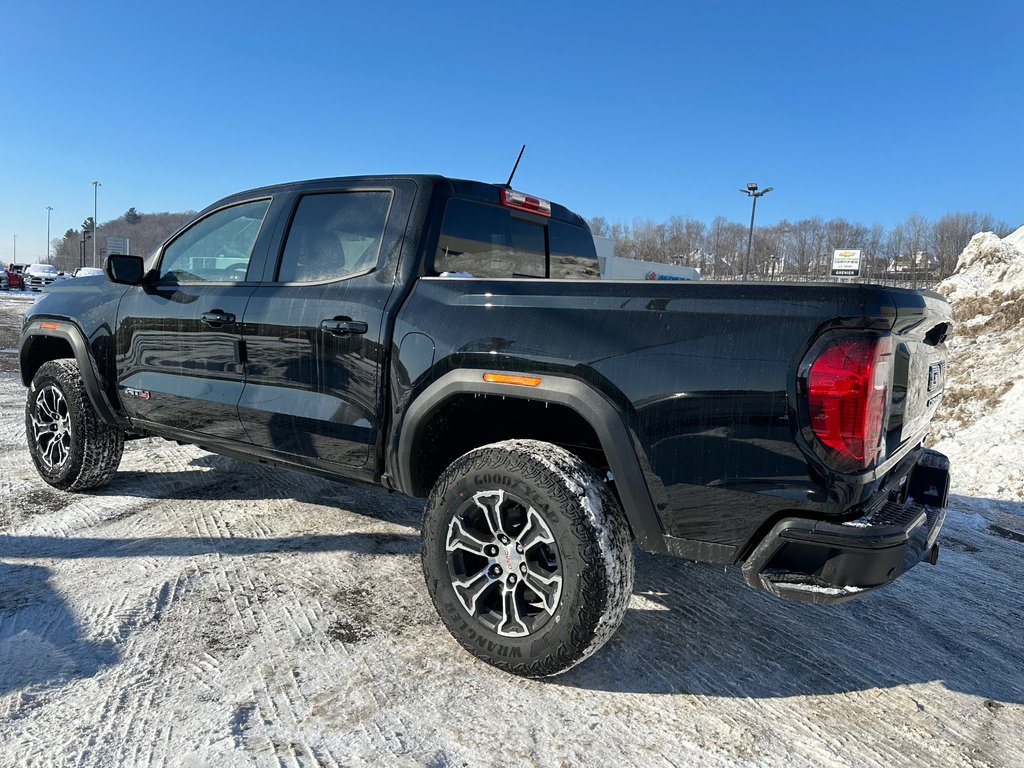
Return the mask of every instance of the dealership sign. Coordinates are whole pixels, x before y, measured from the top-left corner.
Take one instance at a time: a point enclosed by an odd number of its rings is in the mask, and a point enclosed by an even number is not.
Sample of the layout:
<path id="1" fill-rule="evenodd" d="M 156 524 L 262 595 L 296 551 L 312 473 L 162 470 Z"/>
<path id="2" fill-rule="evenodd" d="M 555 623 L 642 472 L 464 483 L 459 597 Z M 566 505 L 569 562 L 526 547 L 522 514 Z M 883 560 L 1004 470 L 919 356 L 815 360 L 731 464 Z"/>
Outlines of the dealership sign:
<path id="1" fill-rule="evenodd" d="M 860 276 L 861 263 L 861 250 L 835 250 L 833 256 L 831 271 L 831 276 L 850 277 L 856 277 Z"/>
<path id="2" fill-rule="evenodd" d="M 129 255 L 129 238 L 115 237 L 107 237 L 106 241 L 107 245 L 106 251 L 107 255 L 117 254 L 124 255 Z"/>

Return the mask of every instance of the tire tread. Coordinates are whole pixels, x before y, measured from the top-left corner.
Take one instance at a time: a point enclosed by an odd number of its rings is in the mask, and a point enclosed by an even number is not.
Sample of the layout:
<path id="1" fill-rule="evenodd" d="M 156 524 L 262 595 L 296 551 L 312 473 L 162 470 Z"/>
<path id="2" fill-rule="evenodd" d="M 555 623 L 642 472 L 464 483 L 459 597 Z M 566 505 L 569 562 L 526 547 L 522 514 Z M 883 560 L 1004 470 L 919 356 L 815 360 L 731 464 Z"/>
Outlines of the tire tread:
<path id="1" fill-rule="evenodd" d="M 631 534 L 619 502 L 610 488 L 592 467 L 564 448 L 540 441 L 516 439 L 488 445 L 469 452 L 458 459 L 441 475 L 428 497 L 424 523 L 423 554 L 428 590 L 443 621 L 458 642 L 472 654 L 511 673 L 528 677 L 543 677 L 562 673 L 585 660 L 609 640 L 620 624 L 632 593 L 634 572 Z M 542 657 L 515 661 L 487 653 L 460 631 L 459 617 L 448 617 L 429 576 L 426 559 L 432 556 L 436 542 L 429 532 L 445 526 L 450 518 L 441 507 L 453 484 L 483 469 L 518 474 L 554 500 L 574 539 L 583 564 L 580 574 L 580 609 L 577 616 L 565 618 L 573 622 L 565 640 Z"/>
<path id="2" fill-rule="evenodd" d="M 117 471 L 123 452 L 125 433 L 118 428 L 111 426 L 101 420 L 88 396 L 76 361 L 71 359 L 58 359 L 47 362 L 40 367 L 32 381 L 26 405 L 26 435 L 33 460 L 42 479 L 53 487 L 67 491 L 81 491 L 93 489 L 106 484 Z M 49 379 L 59 386 L 68 404 L 69 416 L 72 421 L 72 447 L 67 466 L 55 473 L 48 472 L 39 459 L 34 446 L 31 415 L 32 398 L 39 387 Z"/>

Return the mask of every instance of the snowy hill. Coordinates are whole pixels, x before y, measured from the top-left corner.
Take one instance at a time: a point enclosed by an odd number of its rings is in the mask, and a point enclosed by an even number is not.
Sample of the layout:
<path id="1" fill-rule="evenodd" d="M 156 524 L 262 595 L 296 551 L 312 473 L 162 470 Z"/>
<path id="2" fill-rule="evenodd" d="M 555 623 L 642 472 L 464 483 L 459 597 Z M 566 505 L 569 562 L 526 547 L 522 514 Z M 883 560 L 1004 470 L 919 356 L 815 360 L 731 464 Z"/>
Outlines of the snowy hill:
<path id="1" fill-rule="evenodd" d="M 1002 239 L 989 232 L 976 234 L 960 255 L 955 273 L 936 287 L 951 302 L 956 316 L 956 326 L 948 342 L 949 350 L 947 388 L 938 417 L 935 448 L 951 456 L 954 492 L 997 499 L 1024 500 L 1024 226 Z"/>

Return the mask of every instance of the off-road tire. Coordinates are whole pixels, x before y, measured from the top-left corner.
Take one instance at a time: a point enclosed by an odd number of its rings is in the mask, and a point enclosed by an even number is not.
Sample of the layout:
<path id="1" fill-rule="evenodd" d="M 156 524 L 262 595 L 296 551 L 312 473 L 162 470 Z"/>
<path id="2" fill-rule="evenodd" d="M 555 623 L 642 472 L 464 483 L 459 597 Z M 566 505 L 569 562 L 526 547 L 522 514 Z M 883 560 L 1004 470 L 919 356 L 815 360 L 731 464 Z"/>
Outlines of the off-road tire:
<path id="1" fill-rule="evenodd" d="M 594 469 L 566 449 L 535 440 L 510 440 L 474 449 L 453 462 L 433 486 L 425 509 L 422 538 L 422 564 L 429 593 L 445 626 L 464 648 L 482 660 L 511 673 L 530 678 L 561 674 L 590 656 L 614 634 L 622 619 L 633 589 L 634 566 L 630 532 L 620 504 L 608 485 Z M 519 603 L 535 614 L 528 619 L 536 626 L 528 628 L 517 607 L 497 597 L 501 612 L 475 616 L 465 602 L 477 588 L 471 577 L 456 574 L 461 557 L 483 566 L 488 578 L 496 564 L 508 562 L 508 574 L 522 570 L 524 583 L 534 578 L 534 571 L 558 561 L 550 576 L 557 573 L 561 579 L 556 605 L 552 592 L 531 606 L 522 600 L 538 601 L 536 590 L 522 583 Z M 495 504 L 507 504 L 505 515 L 521 517 L 523 508 L 528 521 L 503 545 L 486 534 L 495 527 L 488 523 L 467 537 L 463 523 L 484 518 Z M 475 548 L 477 539 L 500 552 L 487 559 L 475 554 L 465 555 L 460 546 L 464 539 Z M 499 565 L 500 578 L 479 593 L 486 596 L 491 588 L 504 597 L 510 590 Z M 533 557 L 539 547 L 546 553 L 545 566 L 514 559 Z M 498 632 L 509 627 L 526 633 L 516 637 Z M 544 534 L 539 544 L 528 530 L 530 526 Z M 517 545 L 521 540 L 529 545 L 523 555 Z M 541 521 L 529 516 L 532 509 Z M 554 545 L 544 543 L 549 535 Z"/>
<path id="2" fill-rule="evenodd" d="M 101 420 L 87 394 L 76 361 L 68 359 L 59 359 L 43 364 L 36 373 L 29 388 L 26 406 L 26 436 L 31 457 L 40 476 L 50 485 L 63 491 L 81 491 L 96 488 L 108 482 L 118 468 L 123 453 L 125 433 Z M 60 445 L 51 445 L 59 437 Z"/>

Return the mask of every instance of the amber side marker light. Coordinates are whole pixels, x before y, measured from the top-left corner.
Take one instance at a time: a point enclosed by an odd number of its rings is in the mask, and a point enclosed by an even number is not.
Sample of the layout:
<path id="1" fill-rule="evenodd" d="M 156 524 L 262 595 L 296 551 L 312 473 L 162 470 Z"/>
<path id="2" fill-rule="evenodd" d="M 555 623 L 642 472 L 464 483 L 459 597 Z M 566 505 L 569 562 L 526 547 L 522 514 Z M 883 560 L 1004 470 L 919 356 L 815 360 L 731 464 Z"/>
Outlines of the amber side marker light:
<path id="1" fill-rule="evenodd" d="M 490 373 L 483 374 L 484 381 L 491 383 L 509 384 L 522 386 L 533 387 L 540 385 L 542 379 L 540 378 Z"/>
<path id="2" fill-rule="evenodd" d="M 56 330 L 61 328 L 60 324 L 54 323 L 40 323 L 39 327 L 42 329 L 49 329 Z"/>

